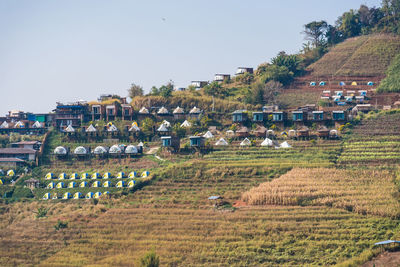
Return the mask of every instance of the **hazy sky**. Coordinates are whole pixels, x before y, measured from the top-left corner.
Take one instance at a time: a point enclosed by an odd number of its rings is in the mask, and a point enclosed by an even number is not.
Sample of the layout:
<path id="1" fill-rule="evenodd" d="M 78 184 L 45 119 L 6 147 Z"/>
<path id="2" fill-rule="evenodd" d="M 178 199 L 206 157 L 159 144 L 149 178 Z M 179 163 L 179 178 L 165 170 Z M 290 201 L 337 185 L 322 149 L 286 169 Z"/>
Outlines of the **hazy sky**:
<path id="1" fill-rule="evenodd" d="M 132 82 L 142 85 L 146 92 L 154 85 L 159 86 L 172 79 L 178 87 L 185 87 L 193 80 L 212 80 L 215 73 L 235 73 L 237 66 L 257 67 L 260 63 L 268 61 L 280 51 L 284 50 L 289 53 L 298 52 L 304 40 L 303 25 L 311 21 L 324 19 L 333 24 L 337 17 L 351 8 L 357 8 L 362 4 L 379 7 L 381 0 L 278 0 L 241 1 L 231 0 L 172 1 L 164 0 L 155 1 L 51 0 L 0 0 L 0 117 L 12 109 L 36 112 L 48 112 L 55 108 L 55 101 L 93 100 L 103 93 L 113 93 L 127 96 L 127 90 Z"/>

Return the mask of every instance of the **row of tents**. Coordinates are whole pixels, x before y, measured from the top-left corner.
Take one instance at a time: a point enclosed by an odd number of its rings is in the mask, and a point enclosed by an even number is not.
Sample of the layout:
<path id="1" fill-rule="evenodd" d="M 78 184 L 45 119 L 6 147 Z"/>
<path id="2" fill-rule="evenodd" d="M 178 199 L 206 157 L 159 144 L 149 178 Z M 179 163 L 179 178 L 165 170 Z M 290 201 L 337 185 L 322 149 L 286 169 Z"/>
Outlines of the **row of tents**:
<path id="1" fill-rule="evenodd" d="M 279 144 L 276 140 L 272 140 L 268 138 L 266 138 L 261 144 L 261 146 L 266 147 L 284 148 L 288 148 L 293 147 L 286 141 L 282 142 L 284 143 Z M 220 138 L 215 144 L 217 146 L 228 146 L 229 144 L 224 138 Z M 252 144 L 252 142 L 247 138 L 245 138 L 240 144 L 240 146 L 251 146 Z"/>
<path id="2" fill-rule="evenodd" d="M 14 174 L 16 174 L 14 170 L 12 169 L 8 170 L 5 174 L 4 172 L 1 168 L 0 171 L 0 176 L 4 176 L 6 173 L 6 176 L 12 177 L 16 175 Z"/>
<path id="3" fill-rule="evenodd" d="M 324 81 L 320 81 L 318 84 L 320 86 L 325 86 L 327 83 Z M 308 84 L 311 86 L 316 86 L 317 84 L 317 82 L 313 81 L 312 81 Z M 342 81 L 340 83 L 339 81 L 339 86 L 346 86 L 346 82 Z M 355 81 L 354 81 L 352 82 L 351 83 L 352 86 L 356 86 L 359 84 Z M 367 83 L 368 86 L 372 86 L 375 84 L 371 81 L 370 81 L 368 82 Z"/>
<path id="4" fill-rule="evenodd" d="M 126 146 L 122 144 L 120 145 L 114 145 L 109 148 L 108 148 L 104 146 L 97 146 L 91 153 L 91 149 L 81 146 L 76 147 L 72 153 L 78 156 L 83 156 L 88 155 L 92 153 L 96 155 L 103 155 L 110 154 L 117 155 L 124 154 L 129 155 L 133 155 L 142 153 L 143 149 L 143 144 L 142 142 L 137 145 L 138 146 L 132 145 L 130 145 Z M 54 149 L 54 154 L 58 156 L 65 156 L 69 153 L 67 148 L 62 146 L 59 146 Z"/>
<path id="5" fill-rule="evenodd" d="M 43 200 L 56 199 L 86 199 L 99 198 L 103 195 L 107 195 L 111 194 L 107 191 L 105 192 L 98 192 L 92 193 L 94 192 L 89 192 L 85 195 L 79 192 L 74 193 L 73 195 L 69 192 L 65 192 L 61 197 L 59 194 L 55 193 L 51 194 L 52 193 L 45 193 L 42 198 Z"/>
<path id="6" fill-rule="evenodd" d="M 0 125 L 0 129 L 18 128 L 26 128 L 25 122 L 19 121 L 15 123 L 9 123 L 5 121 Z M 32 124 L 31 128 L 42 128 L 44 127 L 43 124 L 38 121 L 36 121 L 36 122 Z M 29 128 L 29 125 L 28 126 Z"/>
<path id="7" fill-rule="evenodd" d="M 151 172 L 147 171 L 143 171 L 140 175 L 135 171 L 133 171 L 128 174 L 124 172 L 118 172 L 117 175 L 113 176 L 110 172 L 105 172 L 102 176 L 100 173 L 96 172 L 91 174 L 87 173 L 83 173 L 80 175 L 77 173 L 73 173 L 69 176 L 65 173 L 60 173 L 58 176 L 59 181 L 60 180 L 69 179 L 73 180 L 76 179 L 99 179 L 104 178 L 102 179 L 117 178 L 121 179 L 126 178 L 136 178 L 140 177 L 145 178 L 149 176 Z M 45 175 L 45 180 L 56 179 L 57 177 L 51 172 L 50 172 Z"/>
<path id="8" fill-rule="evenodd" d="M 83 181 L 79 184 L 73 181 L 68 184 L 68 185 L 63 182 L 60 182 L 56 184 L 55 182 L 51 182 L 45 187 L 48 189 L 54 189 L 71 188 L 75 188 L 79 187 L 83 188 L 90 187 L 96 188 L 100 187 L 104 187 L 108 188 L 109 187 L 113 187 L 113 185 L 110 181 L 106 181 L 102 183 L 99 181 L 94 181 L 90 186 L 88 182 L 84 181 Z M 119 188 L 127 187 L 131 188 L 134 187 L 135 183 L 136 183 L 135 180 L 130 180 L 127 184 L 125 181 L 121 180 L 116 183 L 114 187 Z"/>

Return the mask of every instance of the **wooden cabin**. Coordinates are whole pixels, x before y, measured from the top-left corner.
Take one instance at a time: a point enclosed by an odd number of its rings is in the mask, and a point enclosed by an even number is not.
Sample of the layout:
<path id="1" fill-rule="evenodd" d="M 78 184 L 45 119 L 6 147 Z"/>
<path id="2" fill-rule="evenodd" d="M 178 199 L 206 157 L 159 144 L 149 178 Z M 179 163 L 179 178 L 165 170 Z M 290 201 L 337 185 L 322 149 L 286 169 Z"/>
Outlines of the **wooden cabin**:
<path id="1" fill-rule="evenodd" d="M 205 138 L 201 136 L 191 136 L 189 137 L 190 143 L 190 147 L 204 147 L 205 145 Z"/>
<path id="2" fill-rule="evenodd" d="M 325 126 L 322 126 L 318 128 L 317 133 L 318 137 L 323 138 L 329 138 L 329 133 L 330 133 L 329 129 Z"/>
<path id="3" fill-rule="evenodd" d="M 178 151 L 180 147 L 180 139 L 178 137 L 174 136 L 163 136 L 162 138 L 161 136 L 162 146 L 162 147 L 169 148 L 171 148 L 175 150 L 176 151 Z"/>
<path id="4" fill-rule="evenodd" d="M 267 129 L 263 126 L 259 126 L 259 128 L 258 126 L 254 132 L 254 135 L 257 137 L 265 137 L 267 132 Z"/>
<path id="5" fill-rule="evenodd" d="M 262 112 L 253 112 L 253 122 L 262 122 L 266 119 L 265 115 L 267 115 L 266 113 Z"/>
<path id="6" fill-rule="evenodd" d="M 245 110 L 237 110 L 232 113 L 232 119 L 233 123 L 240 123 L 244 122 L 248 120 L 247 113 L 247 111 Z"/>
<path id="7" fill-rule="evenodd" d="M 249 131 L 247 127 L 244 127 L 240 128 L 240 129 L 236 131 L 236 136 L 239 137 L 248 137 L 249 135 Z"/>
<path id="8" fill-rule="evenodd" d="M 305 126 L 301 127 L 300 129 L 298 129 L 297 133 L 298 137 L 304 138 L 308 138 L 310 134 L 309 133 L 309 128 Z"/>

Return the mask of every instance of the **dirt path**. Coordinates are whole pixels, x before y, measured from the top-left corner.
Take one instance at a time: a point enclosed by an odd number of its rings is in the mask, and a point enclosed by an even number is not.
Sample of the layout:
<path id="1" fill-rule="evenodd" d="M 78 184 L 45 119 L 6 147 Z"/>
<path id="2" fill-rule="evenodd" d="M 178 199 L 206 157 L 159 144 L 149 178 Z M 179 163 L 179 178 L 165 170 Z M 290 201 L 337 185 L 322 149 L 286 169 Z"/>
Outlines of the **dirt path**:
<path id="1" fill-rule="evenodd" d="M 149 148 L 151 149 L 144 154 L 155 154 L 156 152 L 159 148 L 160 147 L 151 147 L 153 148 Z"/>
<path id="2" fill-rule="evenodd" d="M 394 252 L 387 252 L 387 251 L 382 253 L 370 261 L 367 262 L 360 266 L 363 267 L 371 267 L 375 266 L 376 267 L 391 266 L 395 267 L 396 266 L 400 266 L 400 251 Z"/>

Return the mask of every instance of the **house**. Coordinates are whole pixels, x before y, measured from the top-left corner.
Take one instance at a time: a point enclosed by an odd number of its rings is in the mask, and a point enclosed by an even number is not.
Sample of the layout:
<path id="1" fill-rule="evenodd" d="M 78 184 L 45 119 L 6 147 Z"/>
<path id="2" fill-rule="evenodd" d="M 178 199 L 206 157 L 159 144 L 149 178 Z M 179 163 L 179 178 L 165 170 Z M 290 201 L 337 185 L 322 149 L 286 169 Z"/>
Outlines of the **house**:
<path id="1" fill-rule="evenodd" d="M 131 105 L 129 104 L 121 104 L 122 114 L 122 120 L 126 120 L 130 121 L 133 120 L 133 109 Z"/>
<path id="2" fill-rule="evenodd" d="M 36 157 L 37 151 L 33 149 L 23 148 L 0 148 L 0 158 L 16 158 L 27 161 L 35 161 L 36 159 Z"/>
<path id="3" fill-rule="evenodd" d="M 297 133 L 298 137 L 309 137 L 309 128 L 305 126 L 301 127 L 300 129 L 298 129 Z"/>
<path id="4" fill-rule="evenodd" d="M 232 113 L 233 118 L 232 116 L 232 119 L 233 123 L 239 123 L 247 121 L 248 117 L 247 116 L 247 111 L 245 110 L 237 110 Z"/>
<path id="5" fill-rule="evenodd" d="M 317 131 L 317 135 L 321 138 L 328 138 L 329 136 L 330 131 L 329 130 L 326 126 L 323 126 L 319 127 Z"/>
<path id="6" fill-rule="evenodd" d="M 300 122 L 307 121 L 307 112 L 303 111 L 299 111 L 299 110 L 297 111 L 292 111 L 292 120 L 295 122 Z"/>
<path id="7" fill-rule="evenodd" d="M 345 115 L 345 111 L 332 111 L 332 120 L 337 121 L 344 121 L 346 119 Z"/>
<path id="8" fill-rule="evenodd" d="M 21 142 L 13 143 L 12 142 L 11 147 L 14 148 L 24 148 L 28 149 L 39 150 L 42 144 L 41 142 L 37 141 L 19 141 Z"/>
<path id="9" fill-rule="evenodd" d="M 258 126 L 254 132 L 254 135 L 258 137 L 265 137 L 266 135 L 267 129 L 263 126 L 259 126 L 259 128 Z"/>
<path id="10" fill-rule="evenodd" d="M 179 150 L 180 146 L 180 139 L 178 137 L 172 136 L 163 136 L 162 138 L 161 136 L 162 145 L 163 147 L 172 148 L 175 150 Z"/>
<path id="11" fill-rule="evenodd" d="M 191 84 L 191 86 L 195 87 L 196 89 L 200 89 L 207 85 L 208 83 L 208 81 L 192 81 Z"/>
<path id="12" fill-rule="evenodd" d="M 10 168 L 14 169 L 21 166 L 25 165 L 25 161 L 21 159 L 17 158 L 0 157 L 0 166 L 4 168 Z"/>
<path id="13" fill-rule="evenodd" d="M 119 109 L 118 105 L 114 103 L 115 104 L 107 105 L 106 106 L 106 120 L 108 121 L 112 121 L 116 119 L 118 115 Z"/>
<path id="14" fill-rule="evenodd" d="M 103 105 L 97 104 L 95 104 L 91 106 L 91 109 L 92 121 L 100 120 L 104 119 L 105 115 L 105 110 Z"/>
<path id="15" fill-rule="evenodd" d="M 230 74 L 215 74 L 214 77 L 214 81 L 218 82 L 222 82 L 226 80 L 230 80 Z"/>
<path id="16" fill-rule="evenodd" d="M 191 136 L 189 137 L 190 143 L 190 147 L 204 147 L 205 143 L 205 138 L 201 136 Z"/>
<path id="17" fill-rule="evenodd" d="M 176 107 L 173 111 L 173 115 L 175 119 L 180 119 L 184 118 L 185 113 L 183 108 L 182 108 L 178 106 L 179 107 Z"/>
<path id="18" fill-rule="evenodd" d="M 189 118 L 194 119 L 199 119 L 200 117 L 202 112 L 201 109 L 195 106 L 190 110 L 189 114 Z"/>
<path id="19" fill-rule="evenodd" d="M 284 122 L 287 118 L 287 116 L 286 112 L 278 111 L 272 113 L 273 117 L 273 122 Z"/>
<path id="20" fill-rule="evenodd" d="M 247 127 L 244 127 L 240 128 L 240 129 L 236 131 L 236 135 L 239 137 L 248 137 L 249 135 L 249 131 Z"/>
<path id="21" fill-rule="evenodd" d="M 252 74 L 253 72 L 253 68 L 247 67 L 238 67 L 236 73 L 236 75 L 245 74 L 243 73 L 248 73 Z"/>
<path id="22" fill-rule="evenodd" d="M 264 112 L 253 112 L 253 122 L 263 122 L 265 119 Z"/>
<path id="23" fill-rule="evenodd" d="M 71 125 L 74 127 L 80 127 L 82 123 L 90 120 L 89 106 L 85 101 L 81 102 L 80 101 L 76 102 L 63 104 L 58 102 L 55 110 L 55 123 L 56 127 L 60 129 L 69 125 Z"/>
<path id="24" fill-rule="evenodd" d="M 313 111 L 312 114 L 312 120 L 315 122 L 323 121 L 325 119 L 324 116 L 324 111 Z"/>
<path id="25" fill-rule="evenodd" d="M 31 189 L 39 188 L 40 183 L 39 180 L 32 178 L 29 179 L 25 181 L 27 187 Z"/>

